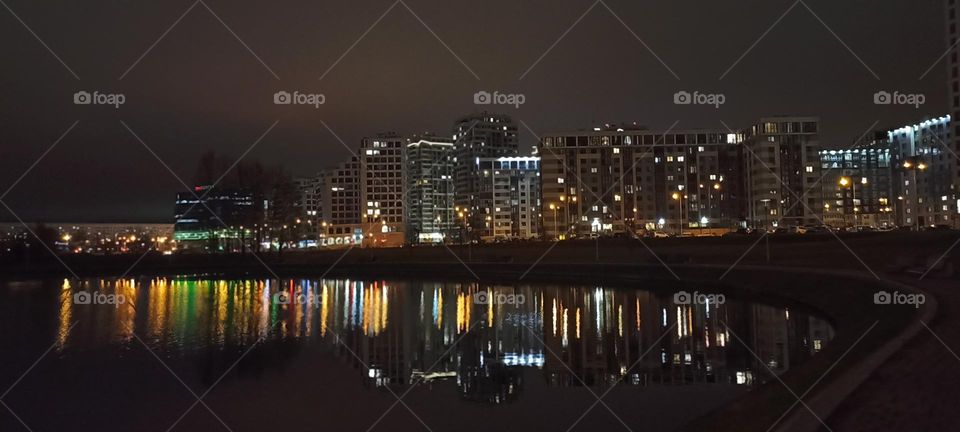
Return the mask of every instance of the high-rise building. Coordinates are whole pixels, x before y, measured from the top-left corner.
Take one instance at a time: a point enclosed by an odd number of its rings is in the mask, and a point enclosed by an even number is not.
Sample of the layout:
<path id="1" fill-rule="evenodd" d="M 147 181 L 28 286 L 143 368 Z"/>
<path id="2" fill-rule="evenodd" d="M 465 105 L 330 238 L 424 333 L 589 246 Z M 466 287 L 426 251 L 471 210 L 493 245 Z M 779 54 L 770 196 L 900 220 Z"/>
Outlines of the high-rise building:
<path id="1" fill-rule="evenodd" d="M 947 57 L 948 73 L 949 105 L 950 113 L 949 117 L 955 120 L 960 119 L 960 46 L 958 46 L 958 11 L 960 7 L 957 0 L 947 0 L 946 21 L 947 46 L 951 48 Z M 960 125 L 955 121 L 952 125 L 952 137 L 948 132 L 948 139 L 945 140 L 943 145 L 953 147 L 950 153 L 954 156 L 951 162 L 951 171 L 953 175 L 953 207 L 958 210 L 952 217 L 954 228 L 960 228 L 960 160 L 957 160 L 957 155 L 960 155 Z"/>
<path id="2" fill-rule="evenodd" d="M 742 139 L 743 180 L 747 216 L 754 226 L 766 228 L 821 224 L 823 211 L 820 156 L 819 119 L 815 117 L 778 116 L 763 118 L 756 124 L 742 131 L 738 139 Z"/>
<path id="3" fill-rule="evenodd" d="M 889 143 L 884 132 L 872 139 L 868 138 L 850 148 L 825 150 L 821 150 L 820 155 L 821 159 L 824 215 L 823 219 L 826 224 L 836 227 L 863 225 L 878 227 L 890 227 L 898 225 L 894 214 L 893 173 Z"/>
<path id="4" fill-rule="evenodd" d="M 457 222 L 454 211 L 454 187 L 453 140 L 446 138 L 426 136 L 412 138 L 406 146 L 404 156 L 406 191 L 406 232 L 408 243 L 438 243 L 457 235 Z"/>
<path id="5" fill-rule="evenodd" d="M 481 207 L 479 217 L 470 219 L 481 219 L 483 223 L 479 240 L 493 241 L 537 238 L 540 234 L 541 211 L 540 188 L 540 158 L 535 156 L 517 157 L 479 158 L 477 164 L 477 170 L 483 181 L 480 190 L 484 203 L 489 202 L 489 207 Z"/>
<path id="6" fill-rule="evenodd" d="M 312 177 L 304 177 L 296 178 L 294 181 L 299 193 L 298 199 L 296 205 L 298 213 L 301 240 L 314 241 L 318 240 L 321 227 L 321 220 L 323 216 L 323 203 L 324 183 L 322 173 Z"/>
<path id="7" fill-rule="evenodd" d="M 589 131 L 545 134 L 541 142 L 543 223 L 545 238 L 559 238 L 576 235 L 647 231 L 677 232 L 682 228 L 732 228 L 741 216 L 736 200 L 740 193 L 738 152 L 734 136 L 720 130 L 654 131 L 631 125 L 618 126 L 608 125 Z"/>
<path id="8" fill-rule="evenodd" d="M 495 158 L 519 155 L 519 144 L 516 125 L 508 115 L 483 112 L 482 113 L 469 115 L 457 119 L 454 125 L 454 159 L 455 201 L 457 207 L 468 209 L 471 216 L 469 223 L 472 238 L 488 237 L 492 234 L 485 228 L 486 224 L 480 210 L 492 207 L 492 196 L 480 193 L 484 179 L 478 175 L 477 164 L 479 158 Z"/>
<path id="9" fill-rule="evenodd" d="M 325 245 L 348 245 L 360 242 L 355 236 L 362 231 L 361 225 L 360 191 L 360 162 L 358 157 L 351 157 L 348 161 L 342 162 L 335 168 L 323 173 L 322 214 L 320 220 L 322 236 Z"/>
<path id="10" fill-rule="evenodd" d="M 890 130 L 888 136 L 895 171 L 894 192 L 897 196 L 896 211 L 901 225 L 920 229 L 926 226 L 955 224 L 958 206 L 956 188 L 954 183 L 956 160 L 955 156 L 945 145 L 950 142 L 951 115 L 946 116 L 932 119 Z"/>
<path id="11" fill-rule="evenodd" d="M 404 169 L 403 154 L 407 141 L 394 133 L 384 133 L 362 139 L 359 156 L 360 162 L 360 206 L 363 230 L 372 245 L 377 246 L 399 245 L 404 243 Z"/>

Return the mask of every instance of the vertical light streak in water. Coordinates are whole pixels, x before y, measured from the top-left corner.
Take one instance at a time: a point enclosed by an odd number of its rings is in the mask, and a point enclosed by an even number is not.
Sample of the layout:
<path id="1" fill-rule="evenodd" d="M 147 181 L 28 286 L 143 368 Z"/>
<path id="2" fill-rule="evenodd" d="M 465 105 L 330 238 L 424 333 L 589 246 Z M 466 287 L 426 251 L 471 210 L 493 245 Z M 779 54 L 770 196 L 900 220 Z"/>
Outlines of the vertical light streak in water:
<path id="1" fill-rule="evenodd" d="M 494 304 L 493 297 L 494 293 L 492 287 L 487 298 L 491 301 L 487 301 L 487 326 L 492 329 L 494 325 Z"/>
<path id="2" fill-rule="evenodd" d="M 119 299 L 121 295 L 123 299 L 124 304 L 117 304 L 115 310 L 117 327 L 115 336 L 118 340 L 125 341 L 129 340 L 132 336 L 134 331 L 136 311 L 135 308 L 138 290 L 138 285 L 136 279 L 131 279 L 127 282 L 121 281 L 118 282 L 124 282 L 119 285 L 114 293 Z"/>
<path id="3" fill-rule="evenodd" d="M 677 334 L 678 338 L 682 337 L 685 327 L 683 324 L 683 315 L 681 307 L 677 306 L 676 310 L 677 316 Z"/>
<path id="4" fill-rule="evenodd" d="M 464 330 L 465 314 L 465 294 L 461 292 L 457 294 L 457 301 L 456 299 L 457 307 L 457 315 L 456 319 L 457 327 L 458 332 Z"/>
<path id="5" fill-rule="evenodd" d="M 622 305 L 618 305 L 617 307 L 618 313 L 617 311 L 618 321 L 618 333 L 620 337 L 623 337 L 623 329 L 624 331 L 623 324 L 624 326 L 623 319 L 623 309 Z"/>
<path id="6" fill-rule="evenodd" d="M 69 330 L 72 325 L 73 309 L 73 295 L 71 285 L 68 279 L 65 278 L 62 285 L 59 300 L 60 307 L 59 311 L 58 334 L 57 340 L 58 350 L 62 350 L 67 342 L 69 334 Z"/>
<path id="7" fill-rule="evenodd" d="M 568 319 L 568 309 L 563 307 L 562 314 L 562 346 L 566 348 L 569 344 L 568 330 L 569 326 Z"/>
<path id="8" fill-rule="evenodd" d="M 228 330 L 232 325 L 226 321 L 230 313 L 230 309 L 231 303 L 229 297 L 230 287 L 226 281 L 222 280 L 216 283 L 215 292 L 215 308 L 214 322 L 212 326 L 215 330 L 214 335 L 214 339 L 218 345 L 223 345 L 227 336 Z"/>
<path id="9" fill-rule="evenodd" d="M 594 307 L 595 319 L 596 333 L 598 336 L 602 335 L 602 317 L 603 313 L 602 309 L 603 303 L 603 293 L 601 289 L 598 288 L 594 290 Z"/>
<path id="10" fill-rule="evenodd" d="M 380 326 L 382 330 L 386 330 L 389 320 L 389 288 L 385 282 L 382 283 L 381 300 L 381 305 L 382 309 Z"/>
<path id="11" fill-rule="evenodd" d="M 320 303 L 321 311 L 320 321 L 321 331 L 321 337 L 325 337 L 327 330 L 327 324 L 329 316 L 329 296 L 327 284 L 323 283 L 321 298 L 320 297 L 321 305 Z"/>
<path id="12" fill-rule="evenodd" d="M 258 330 L 258 334 L 253 336 L 258 338 L 266 335 L 271 324 L 270 318 L 271 316 L 271 300 L 270 279 L 258 282 L 259 288 L 260 316 Z"/>
<path id="13" fill-rule="evenodd" d="M 639 297 L 635 299 L 636 307 L 636 329 L 639 331 L 641 327 L 642 320 L 641 319 L 641 307 Z"/>
<path id="14" fill-rule="evenodd" d="M 576 307 L 576 338 L 579 339 L 581 338 L 581 311 L 580 307 Z"/>
<path id="15" fill-rule="evenodd" d="M 423 323 L 424 319 L 425 309 L 425 303 L 424 292 L 422 289 L 420 292 L 419 317 L 419 323 Z"/>
<path id="16" fill-rule="evenodd" d="M 342 314 L 343 312 L 342 320 L 341 329 L 347 328 L 352 300 L 353 287 L 353 283 L 348 280 L 344 282 L 344 294 L 343 305 Z"/>
<path id="17" fill-rule="evenodd" d="M 442 329 L 443 313 L 443 295 L 442 286 L 438 286 L 435 290 L 434 320 L 436 325 L 438 329 Z"/>
<path id="18" fill-rule="evenodd" d="M 691 306 L 686 309 L 687 315 L 687 335 L 692 335 L 693 333 L 693 306 Z"/>
<path id="19" fill-rule="evenodd" d="M 557 299 L 552 299 L 552 325 L 553 335 L 557 337 L 558 308 L 558 303 Z"/>
<path id="20" fill-rule="evenodd" d="M 149 304 L 147 314 L 148 335 L 159 340 L 166 331 L 166 325 L 168 317 L 168 297 L 171 291 L 171 284 L 175 285 L 181 282 L 176 281 L 169 281 L 166 279 L 162 279 L 156 282 L 156 285 L 151 287 L 148 294 L 148 300 Z"/>

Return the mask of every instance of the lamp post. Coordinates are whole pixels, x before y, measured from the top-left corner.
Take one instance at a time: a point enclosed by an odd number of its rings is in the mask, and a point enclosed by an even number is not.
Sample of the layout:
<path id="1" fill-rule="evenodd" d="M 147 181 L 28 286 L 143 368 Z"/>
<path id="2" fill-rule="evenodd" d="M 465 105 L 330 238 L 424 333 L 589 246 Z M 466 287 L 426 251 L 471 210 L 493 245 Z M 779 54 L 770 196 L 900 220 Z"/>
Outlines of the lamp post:
<path id="1" fill-rule="evenodd" d="M 555 232 L 555 236 L 558 241 L 559 239 L 559 231 L 558 227 L 557 216 L 558 206 L 553 203 L 549 203 L 549 207 L 553 212 L 553 227 Z"/>
<path id="2" fill-rule="evenodd" d="M 914 193 L 912 198 L 914 205 L 914 211 L 913 215 L 915 230 L 920 231 L 919 218 L 919 188 L 917 182 L 917 171 L 924 171 L 927 167 L 927 165 L 921 161 L 916 161 L 914 157 L 903 162 L 902 168 L 911 171 L 912 175 L 912 182 Z"/>
<path id="3" fill-rule="evenodd" d="M 682 237 L 682 217 L 683 219 L 682 213 L 683 209 L 682 202 L 682 195 L 677 192 L 672 193 L 672 198 L 678 202 L 678 237 Z"/>
<path id="4" fill-rule="evenodd" d="M 851 206 L 853 210 L 854 216 L 854 226 L 857 225 L 856 205 L 855 192 L 855 183 L 848 177 L 841 177 L 838 182 L 839 186 L 845 188 L 849 186 L 852 192 L 852 196 Z M 844 214 L 844 222 L 846 225 L 846 211 Z"/>

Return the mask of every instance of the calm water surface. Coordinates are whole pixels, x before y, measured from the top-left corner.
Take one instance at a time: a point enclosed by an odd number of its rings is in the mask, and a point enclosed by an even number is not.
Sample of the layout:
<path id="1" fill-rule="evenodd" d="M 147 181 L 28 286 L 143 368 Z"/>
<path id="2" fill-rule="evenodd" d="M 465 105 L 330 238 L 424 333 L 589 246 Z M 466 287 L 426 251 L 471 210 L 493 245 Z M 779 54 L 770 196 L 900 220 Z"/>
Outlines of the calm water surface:
<path id="1" fill-rule="evenodd" d="M 628 430 L 671 430 L 727 402 L 818 353 L 834 333 L 826 321 L 797 311 L 727 298 L 725 304 L 676 305 L 673 292 L 646 285 L 628 289 L 591 286 L 514 285 L 416 281 L 310 280 L 208 280 L 160 279 L 0 282 L 0 387 L 10 411 L 0 406 L 0 430 L 199 430 L 521 430 Z"/>

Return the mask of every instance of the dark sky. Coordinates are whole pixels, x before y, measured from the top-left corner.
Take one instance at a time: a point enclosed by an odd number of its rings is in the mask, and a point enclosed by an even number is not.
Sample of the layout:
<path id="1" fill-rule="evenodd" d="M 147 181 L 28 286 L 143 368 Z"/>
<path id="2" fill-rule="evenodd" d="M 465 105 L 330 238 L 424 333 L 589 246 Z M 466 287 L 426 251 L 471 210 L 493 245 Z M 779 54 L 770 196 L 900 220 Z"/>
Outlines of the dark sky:
<path id="1" fill-rule="evenodd" d="M 941 60 L 923 80 L 919 78 L 946 50 L 943 0 L 809 0 L 655 1 L 605 0 L 607 5 L 679 76 L 678 80 L 601 3 L 596 5 L 522 80 L 521 76 L 594 4 L 592 0 L 406 1 L 395 6 L 321 81 L 320 77 L 392 5 L 394 0 L 265 2 L 209 0 L 197 5 L 157 42 L 194 1 L 55 1 L 3 0 L 80 78 L 76 79 L 7 9 L 0 9 L 0 83 L 0 195 L 77 120 L 78 124 L 3 200 L 25 221 L 169 221 L 174 194 L 182 189 L 178 180 L 122 126 L 123 120 L 184 182 L 191 182 L 200 153 L 212 149 L 238 158 L 277 120 L 277 126 L 246 156 L 305 175 L 331 166 L 350 155 L 323 125 L 323 121 L 354 149 L 362 136 L 384 131 L 449 133 L 454 118 L 477 110 L 472 95 L 479 90 L 525 94 L 526 105 L 501 109 L 540 133 L 551 130 L 585 128 L 599 122 L 635 121 L 653 128 L 697 128 L 740 127 L 769 114 L 809 114 L 822 116 L 824 146 L 845 146 L 877 121 L 879 127 L 895 126 L 946 113 L 946 66 Z M 325 93 L 327 103 L 319 108 L 272 104 L 276 90 Z M 723 93 L 728 101 L 719 108 L 673 105 L 677 90 Z M 119 108 L 72 104 L 77 90 L 123 93 L 128 101 Z M 925 106 L 874 106 L 873 94 L 879 90 L 926 94 Z M 791 7 L 796 6 L 721 80 L 723 73 Z M 469 68 L 465 67 L 404 5 L 408 5 Z M 522 146 L 536 144 L 533 135 L 523 130 Z M 154 48 L 124 76 L 124 72 L 156 42 Z M 243 40 L 238 41 L 216 16 Z M 0 219 L 12 218 L 3 208 Z"/>

